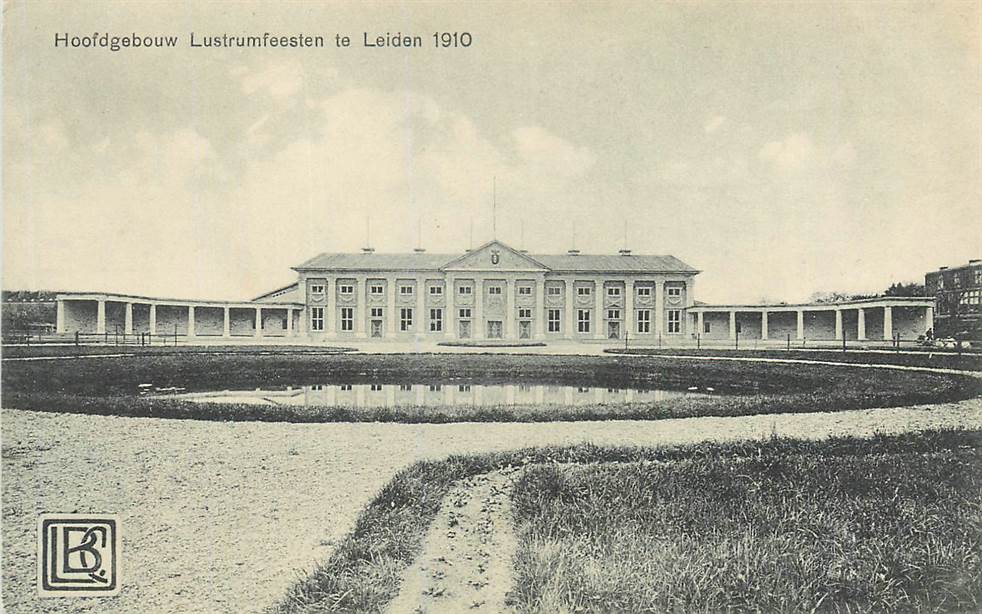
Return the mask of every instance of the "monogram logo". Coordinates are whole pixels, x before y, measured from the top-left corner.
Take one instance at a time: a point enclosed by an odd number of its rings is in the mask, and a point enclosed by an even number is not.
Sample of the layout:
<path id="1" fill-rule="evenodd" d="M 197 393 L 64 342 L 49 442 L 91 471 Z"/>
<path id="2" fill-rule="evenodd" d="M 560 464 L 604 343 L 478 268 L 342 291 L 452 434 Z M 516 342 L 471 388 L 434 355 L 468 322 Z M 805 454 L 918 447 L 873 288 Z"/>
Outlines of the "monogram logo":
<path id="1" fill-rule="evenodd" d="M 74 596 L 109 596 L 119 593 L 119 549 L 118 520 L 110 515 L 68 514 L 42 514 L 38 521 L 38 589 L 41 597 Z"/>
<path id="2" fill-rule="evenodd" d="M 495 249 L 491 249 L 491 261 L 492 265 L 496 265 L 499 263 L 500 259 L 500 254 L 499 250 Z"/>

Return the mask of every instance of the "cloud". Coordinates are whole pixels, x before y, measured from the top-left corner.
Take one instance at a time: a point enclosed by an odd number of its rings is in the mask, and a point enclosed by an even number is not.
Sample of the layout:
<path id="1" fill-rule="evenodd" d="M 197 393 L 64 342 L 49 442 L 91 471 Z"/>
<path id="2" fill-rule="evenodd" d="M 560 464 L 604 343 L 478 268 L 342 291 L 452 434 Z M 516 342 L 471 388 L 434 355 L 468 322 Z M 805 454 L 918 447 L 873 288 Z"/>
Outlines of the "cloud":
<path id="1" fill-rule="evenodd" d="M 588 170 L 596 161 L 596 157 L 587 147 L 579 147 L 537 126 L 523 126 L 514 130 L 512 134 L 517 152 L 523 161 L 537 168 L 546 169 L 550 172 L 560 175 L 569 176 L 576 176 Z"/>
<path id="2" fill-rule="evenodd" d="M 297 62 L 281 62 L 267 64 L 263 68 L 251 72 L 240 67 L 232 70 L 232 74 L 239 78 L 242 91 L 250 95 L 259 92 L 265 93 L 278 102 L 286 102 L 293 98 L 305 86 L 305 73 L 302 65 Z"/>
<path id="3" fill-rule="evenodd" d="M 723 127 L 727 120 L 727 118 L 721 115 L 717 115 L 706 121 L 708 122 L 704 125 L 704 129 L 707 134 L 712 134 L 716 132 Z"/>
<path id="4" fill-rule="evenodd" d="M 813 158 L 815 150 L 811 137 L 802 131 L 787 135 L 783 140 L 767 142 L 760 150 L 758 154 L 759 159 L 779 170 L 786 171 L 797 171 L 806 166 Z"/>

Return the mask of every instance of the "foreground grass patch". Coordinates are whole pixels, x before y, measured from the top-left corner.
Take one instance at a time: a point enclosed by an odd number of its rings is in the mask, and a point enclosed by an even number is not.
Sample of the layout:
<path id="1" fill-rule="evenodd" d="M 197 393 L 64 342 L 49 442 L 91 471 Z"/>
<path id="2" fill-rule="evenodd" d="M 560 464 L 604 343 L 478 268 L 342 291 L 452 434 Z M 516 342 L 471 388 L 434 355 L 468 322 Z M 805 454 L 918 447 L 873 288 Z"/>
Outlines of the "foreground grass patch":
<path id="1" fill-rule="evenodd" d="M 442 462 L 420 462 L 398 473 L 361 514 L 353 531 L 340 542 L 331 557 L 295 586 L 271 612 L 284 614 L 381 611 L 398 592 L 402 572 L 412 563 L 444 497 L 456 480 L 509 466 L 528 465 L 527 475 L 514 494 L 520 539 L 515 597 L 522 610 L 549 612 L 576 611 L 663 611 L 635 600 L 651 586 L 628 563 L 644 566 L 654 557 L 685 550 L 686 540 L 701 535 L 706 542 L 688 565 L 700 575 L 673 583 L 684 591 L 703 590 L 696 580 L 724 572 L 733 578 L 742 573 L 746 587 L 758 586 L 761 573 L 770 573 L 787 584 L 798 574 L 795 565 L 814 556 L 838 557 L 842 564 L 831 569 L 847 583 L 879 561 L 893 564 L 907 555 L 902 551 L 890 554 L 868 547 L 870 535 L 880 535 L 896 509 L 906 510 L 924 522 L 915 526 L 927 546 L 910 554 L 939 562 L 925 574 L 935 574 L 929 602 L 940 609 L 956 609 L 955 603 L 979 603 L 979 569 L 982 431 L 946 431 L 864 439 L 847 438 L 818 442 L 787 440 L 654 448 L 600 448 L 588 445 L 523 450 L 507 453 L 452 457 Z M 853 496 L 865 499 L 864 514 L 823 533 L 817 519 L 784 537 L 788 549 L 772 552 L 774 564 L 747 554 L 764 555 L 755 539 L 770 536 L 767 549 L 779 542 L 777 533 L 746 533 L 744 541 L 715 544 L 761 514 L 786 530 L 801 501 L 817 501 L 820 493 L 835 493 L 820 483 L 793 484 L 783 469 L 799 458 L 850 470 L 861 477 L 885 468 L 887 457 L 898 463 L 894 476 L 904 467 L 922 468 L 915 496 L 895 496 L 892 491 L 839 475 L 838 482 L 855 484 Z M 715 507 L 737 508 L 737 497 L 751 492 L 723 468 L 730 466 L 773 468 L 756 487 L 766 490 L 769 479 L 784 485 L 775 495 L 754 494 L 745 519 L 733 513 L 722 526 L 709 528 L 695 517 L 722 518 Z M 661 494 L 625 479 L 655 468 L 677 467 L 674 489 Z M 728 606 L 737 610 L 769 609 L 755 604 L 761 594 L 746 590 Z M 696 509 L 684 508 L 709 481 L 713 486 Z M 652 533 L 650 521 L 663 512 L 665 533 Z M 829 595 L 818 609 L 834 610 L 840 596 Z M 898 567 L 886 567 L 885 578 L 894 583 Z M 715 466 L 717 473 L 699 473 L 698 469 Z M 929 475 L 936 481 L 935 491 L 928 490 Z M 583 592 L 561 595 L 559 587 Z M 615 585 L 621 596 L 603 592 Z M 688 497 L 668 505 L 668 497 Z M 626 563 L 608 559 L 612 551 Z M 638 579 L 640 589 L 624 585 Z M 791 549 L 806 543 L 801 555 Z M 574 559 L 583 569 L 568 568 Z M 691 610 L 678 602 L 674 610 Z M 919 513 L 930 506 L 933 516 Z M 612 575 L 627 573 L 625 582 Z M 584 478 L 597 476 L 592 486 Z M 706 589 L 704 595 L 722 596 Z"/>
<path id="2" fill-rule="evenodd" d="M 520 542 L 516 565 L 520 612 L 809 611 L 978 611 L 982 603 L 982 454 L 978 434 L 933 433 L 876 441 L 867 446 L 771 442 L 749 456 L 724 447 L 691 458 L 666 462 L 638 462 L 581 466 L 539 466 L 528 468 L 513 493 Z"/>
<path id="3" fill-rule="evenodd" d="M 982 378 L 837 366 L 708 361 L 636 356 L 446 355 L 340 355 L 281 353 L 262 355 L 239 353 L 190 352 L 175 354 L 151 353 L 127 357 L 5 362 L 2 372 L 5 407 L 93 414 L 215 420 L 246 420 L 308 422 L 377 421 L 395 422 L 532 421 L 626 419 L 653 419 L 701 416 L 728 416 L 813 411 L 832 411 L 954 401 L 982 394 Z M 232 390 L 338 383 L 364 384 L 539 383 L 593 387 L 685 389 L 714 387 L 716 394 L 702 398 L 682 397 L 655 403 L 626 403 L 573 406 L 498 406 L 382 407 L 268 406 L 195 402 L 173 398 L 150 398 L 138 395 L 140 383 L 163 387 L 182 387 L 189 391 Z"/>

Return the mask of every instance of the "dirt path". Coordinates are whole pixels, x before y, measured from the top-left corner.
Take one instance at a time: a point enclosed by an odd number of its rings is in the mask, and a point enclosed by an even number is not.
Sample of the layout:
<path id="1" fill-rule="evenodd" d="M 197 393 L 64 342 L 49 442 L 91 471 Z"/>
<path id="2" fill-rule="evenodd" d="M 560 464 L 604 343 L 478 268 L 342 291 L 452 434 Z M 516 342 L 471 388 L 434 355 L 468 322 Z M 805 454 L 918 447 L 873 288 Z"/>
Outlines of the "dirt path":
<path id="1" fill-rule="evenodd" d="M 514 479 L 520 468 L 516 467 L 468 478 L 457 484 L 447 496 L 424 541 L 423 551 L 404 575 L 399 595 L 387 607 L 387 614 L 424 614 L 474 612 L 493 614 L 512 611 L 507 604 L 507 595 L 512 583 L 512 561 L 517 545 L 513 529 L 510 497 Z"/>
<path id="2" fill-rule="evenodd" d="M 418 460 L 542 445 L 564 445 L 587 442 L 599 445 L 657 445 L 763 438 L 773 435 L 812 439 L 846 435 L 864 436 L 947 427 L 978 428 L 982 421 L 982 398 L 957 403 L 901 408 L 747 417 L 605 422 L 409 424 L 340 424 L 232 423 L 97 416 L 2 410 L 3 596 L 4 612 L 174 612 L 237 613 L 258 611 L 280 598 L 301 572 L 330 556 L 337 539 L 349 532 L 361 510 L 396 471 Z M 35 588 L 36 524 L 40 512 L 77 512 L 119 513 L 123 528 L 123 589 L 119 596 L 106 599 L 39 599 Z"/>

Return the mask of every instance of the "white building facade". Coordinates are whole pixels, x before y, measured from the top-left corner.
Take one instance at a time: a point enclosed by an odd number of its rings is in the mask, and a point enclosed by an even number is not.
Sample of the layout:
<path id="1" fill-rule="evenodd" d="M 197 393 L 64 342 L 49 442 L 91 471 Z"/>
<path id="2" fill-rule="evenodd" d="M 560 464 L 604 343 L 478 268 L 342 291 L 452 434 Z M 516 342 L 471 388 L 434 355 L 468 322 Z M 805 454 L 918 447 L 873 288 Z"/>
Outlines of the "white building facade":
<path id="1" fill-rule="evenodd" d="M 303 335 L 315 340 L 373 339 L 477 342 L 503 340 L 517 341 L 654 339 L 672 337 L 682 339 L 689 334 L 685 309 L 693 304 L 694 277 L 699 272 L 672 256 L 633 255 L 625 249 L 618 255 L 585 255 L 572 250 L 564 255 L 531 255 L 512 248 L 496 240 L 461 255 L 429 254 L 420 250 L 406 254 L 382 254 L 367 250 L 357 254 L 322 254 L 294 268 L 299 274 L 298 285 L 282 289 L 279 297 L 260 297 L 256 300 L 279 298 L 304 304 Z"/>

